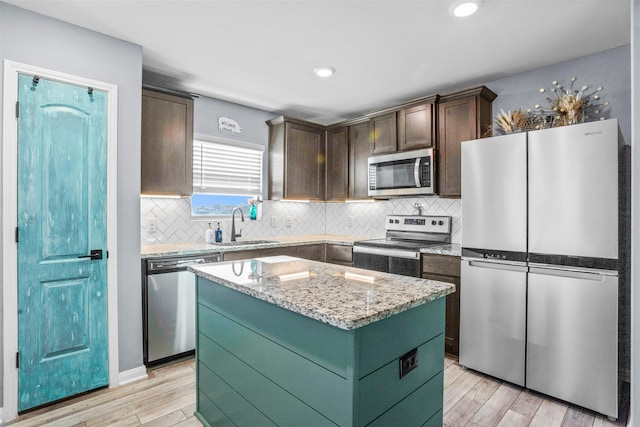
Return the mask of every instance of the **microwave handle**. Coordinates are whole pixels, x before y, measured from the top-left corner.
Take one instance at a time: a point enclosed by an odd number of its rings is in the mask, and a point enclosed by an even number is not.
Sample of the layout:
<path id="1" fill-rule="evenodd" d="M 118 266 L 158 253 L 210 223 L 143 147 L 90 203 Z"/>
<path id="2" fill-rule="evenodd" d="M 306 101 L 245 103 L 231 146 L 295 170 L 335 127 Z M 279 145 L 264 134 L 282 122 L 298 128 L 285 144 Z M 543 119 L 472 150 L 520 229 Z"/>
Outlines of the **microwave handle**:
<path id="1" fill-rule="evenodd" d="M 415 159 L 414 172 L 414 177 L 416 185 L 417 188 L 421 187 L 421 183 L 420 176 L 421 176 L 420 172 L 420 168 L 421 158 L 419 157 Z"/>

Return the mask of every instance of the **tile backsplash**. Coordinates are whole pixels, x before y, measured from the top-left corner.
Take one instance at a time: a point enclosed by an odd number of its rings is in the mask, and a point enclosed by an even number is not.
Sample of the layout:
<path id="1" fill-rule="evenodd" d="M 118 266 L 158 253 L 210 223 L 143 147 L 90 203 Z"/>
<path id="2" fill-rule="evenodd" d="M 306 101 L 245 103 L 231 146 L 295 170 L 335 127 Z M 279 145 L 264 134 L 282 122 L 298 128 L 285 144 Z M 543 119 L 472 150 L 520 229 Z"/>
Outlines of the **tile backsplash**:
<path id="1" fill-rule="evenodd" d="M 258 239 L 305 234 L 337 234 L 373 238 L 384 237 L 384 220 L 386 215 L 395 214 L 417 214 L 414 204 L 421 203 L 423 215 L 446 215 L 452 217 L 452 242 L 460 244 L 461 238 L 461 199 L 427 198 L 401 198 L 369 203 L 305 203 L 274 201 L 266 201 L 260 205 L 262 216 L 261 220 L 240 222 L 238 214 L 236 221 L 236 231 L 242 230 L 242 239 Z M 141 199 L 141 244 L 157 244 L 195 242 L 204 241 L 208 221 L 192 221 L 190 214 L 190 199 L 147 198 Z M 219 221 L 223 232 L 223 241 L 229 241 L 231 220 Z M 211 221 L 212 228 L 216 228 L 217 222 Z"/>

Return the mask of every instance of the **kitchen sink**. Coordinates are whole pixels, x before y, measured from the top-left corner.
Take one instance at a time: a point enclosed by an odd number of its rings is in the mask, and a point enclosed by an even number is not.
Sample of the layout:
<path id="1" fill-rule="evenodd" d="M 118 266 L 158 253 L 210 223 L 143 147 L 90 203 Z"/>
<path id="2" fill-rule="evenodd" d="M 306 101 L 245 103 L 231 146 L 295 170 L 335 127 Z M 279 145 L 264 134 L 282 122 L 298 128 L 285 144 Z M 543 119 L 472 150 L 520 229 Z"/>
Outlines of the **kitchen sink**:
<path id="1" fill-rule="evenodd" d="M 278 241 L 274 240 L 243 240 L 241 241 L 230 241 L 224 242 L 214 243 L 215 246 L 245 246 L 265 244 L 274 243 L 278 243 Z"/>

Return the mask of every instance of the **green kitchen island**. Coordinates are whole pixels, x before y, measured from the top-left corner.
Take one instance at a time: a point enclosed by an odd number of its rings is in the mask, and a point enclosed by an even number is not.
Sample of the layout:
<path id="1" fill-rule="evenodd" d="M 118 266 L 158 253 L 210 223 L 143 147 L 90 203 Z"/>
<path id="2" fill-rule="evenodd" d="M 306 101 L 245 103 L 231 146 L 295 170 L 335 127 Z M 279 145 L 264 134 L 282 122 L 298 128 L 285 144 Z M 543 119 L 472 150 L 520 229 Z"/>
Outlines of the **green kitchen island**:
<path id="1" fill-rule="evenodd" d="M 323 426 L 442 426 L 444 347 L 445 296 L 456 289 L 452 284 L 323 263 L 285 256 L 279 256 L 202 265 L 188 268 L 197 275 L 197 399 L 196 416 L 207 426 L 285 426 L 300 427 Z"/>

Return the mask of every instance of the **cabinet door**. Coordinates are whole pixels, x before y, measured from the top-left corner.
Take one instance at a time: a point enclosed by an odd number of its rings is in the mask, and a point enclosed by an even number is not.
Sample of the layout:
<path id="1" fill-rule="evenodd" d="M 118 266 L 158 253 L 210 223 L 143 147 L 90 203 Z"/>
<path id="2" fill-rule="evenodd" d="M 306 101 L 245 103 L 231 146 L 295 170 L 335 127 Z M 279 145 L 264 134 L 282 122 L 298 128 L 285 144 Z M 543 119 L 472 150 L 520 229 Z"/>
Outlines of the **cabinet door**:
<path id="1" fill-rule="evenodd" d="M 433 254 L 422 254 L 422 278 L 444 282 L 453 283 L 456 287 L 456 291 L 452 294 L 447 295 L 446 300 L 445 335 L 445 352 L 452 355 L 458 356 L 459 351 L 460 311 L 460 268 L 461 258 L 459 257 Z"/>
<path id="2" fill-rule="evenodd" d="M 350 245 L 326 244 L 326 262 L 329 263 L 350 266 L 352 265 L 352 246 Z"/>
<path id="3" fill-rule="evenodd" d="M 371 154 L 371 144 L 369 138 L 369 123 L 366 122 L 349 126 L 349 199 L 368 199 L 368 158 Z"/>
<path id="4" fill-rule="evenodd" d="M 403 151 L 426 148 L 433 146 L 434 137 L 433 105 L 429 103 L 406 108 L 398 112 L 398 150 Z"/>
<path id="5" fill-rule="evenodd" d="M 286 123 L 285 175 L 285 197 L 292 199 L 324 200 L 325 192 L 325 149 L 324 132 L 320 129 L 306 126 L 295 123 Z"/>
<path id="6" fill-rule="evenodd" d="M 477 131 L 476 97 L 472 96 L 439 104 L 438 164 L 439 176 L 439 196 L 444 197 L 459 197 L 461 193 L 461 142 L 478 138 Z"/>
<path id="7" fill-rule="evenodd" d="M 190 196 L 192 192 L 193 124 L 193 100 L 147 90 L 143 90 L 142 103 L 141 162 L 141 194 L 173 195 Z"/>
<path id="8" fill-rule="evenodd" d="M 309 245 L 295 246 L 296 251 L 296 255 L 298 258 L 302 258 L 314 261 L 325 262 L 325 244 L 311 244 Z"/>
<path id="9" fill-rule="evenodd" d="M 349 158 L 349 142 L 348 144 L 349 131 L 348 127 L 341 127 L 327 131 L 327 144 L 326 148 L 327 152 L 326 177 L 326 201 L 343 201 L 348 198 L 348 180 Z"/>
<path id="10" fill-rule="evenodd" d="M 370 133 L 373 145 L 372 154 L 392 153 L 397 151 L 397 131 L 396 112 L 394 112 L 371 118 L 369 123 Z"/>
<path id="11" fill-rule="evenodd" d="M 423 273 L 421 278 L 425 279 L 438 281 L 452 283 L 456 286 L 456 292 L 453 293 L 446 296 L 445 332 L 445 352 L 452 355 L 457 356 L 459 355 L 459 342 L 460 320 L 460 279 L 457 277 L 445 276 L 429 273 Z"/>

